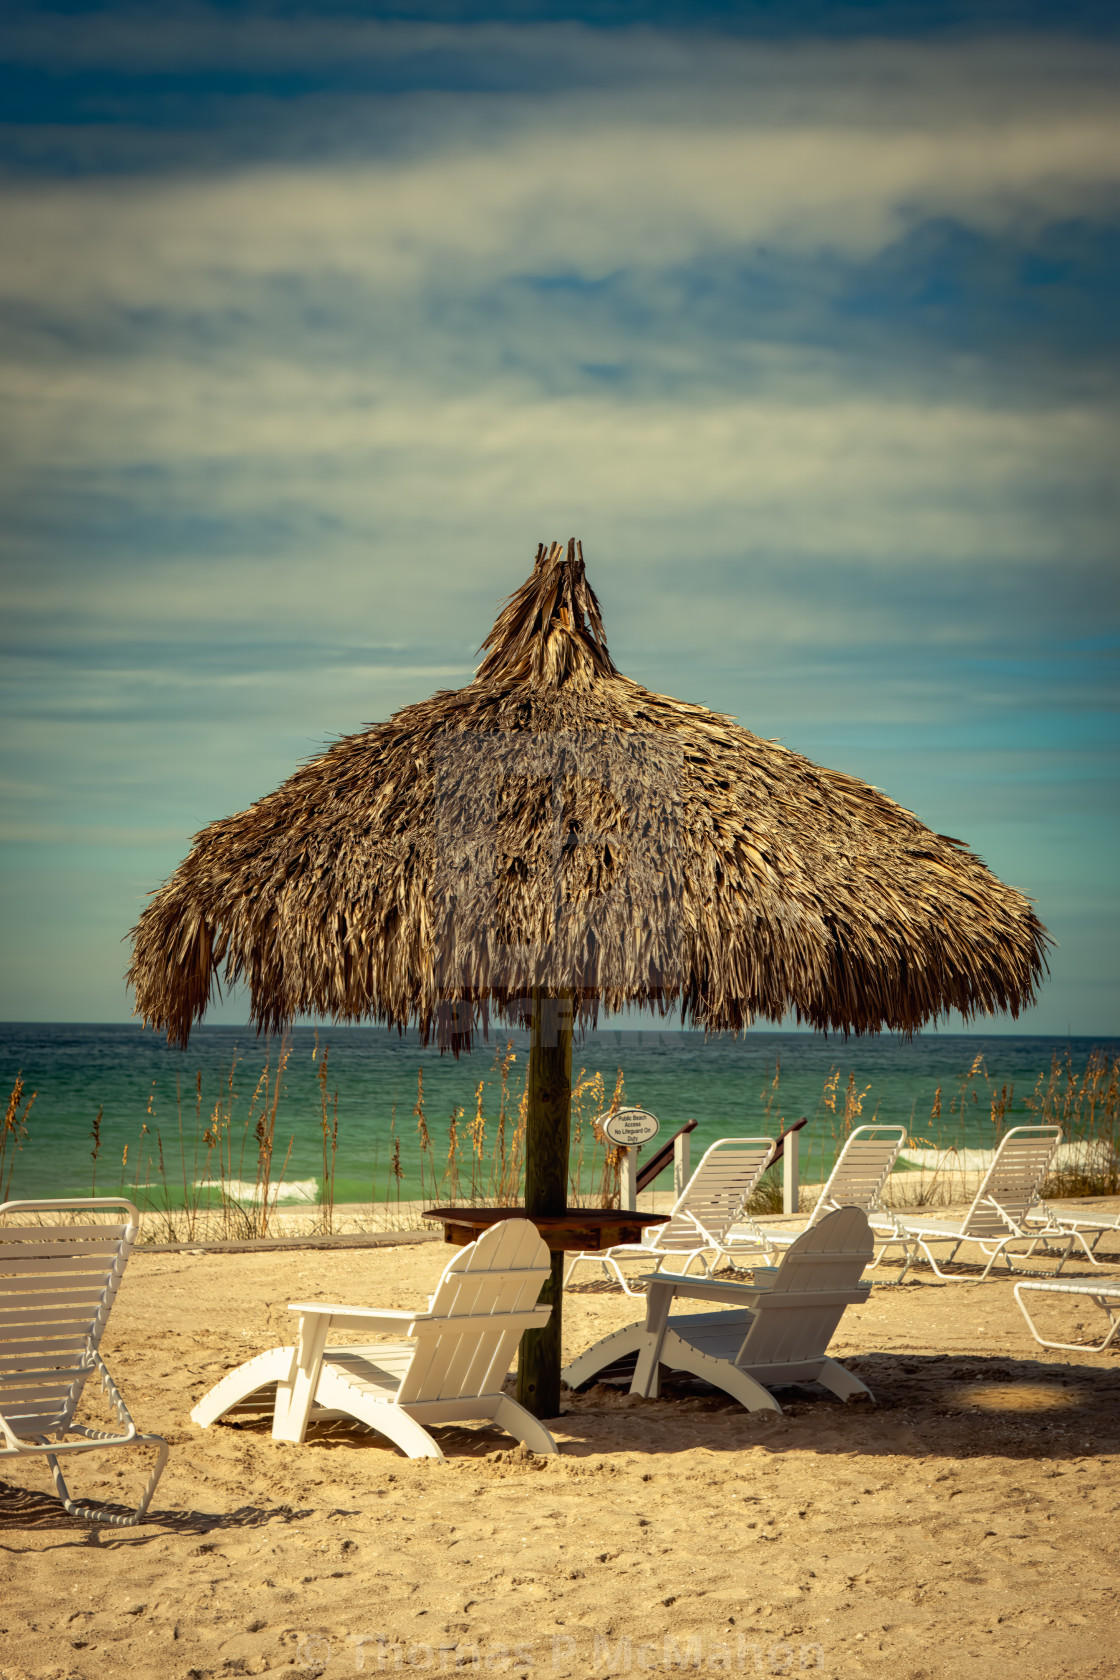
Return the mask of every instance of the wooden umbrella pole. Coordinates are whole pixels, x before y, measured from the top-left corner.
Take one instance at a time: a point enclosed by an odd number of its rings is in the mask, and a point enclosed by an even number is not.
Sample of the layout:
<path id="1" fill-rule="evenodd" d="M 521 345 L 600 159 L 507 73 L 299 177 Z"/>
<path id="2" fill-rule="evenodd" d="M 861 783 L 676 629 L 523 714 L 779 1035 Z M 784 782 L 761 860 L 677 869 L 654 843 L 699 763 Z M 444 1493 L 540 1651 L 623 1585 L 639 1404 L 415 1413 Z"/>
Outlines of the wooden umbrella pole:
<path id="1" fill-rule="evenodd" d="M 563 1214 L 567 1206 L 569 1157 L 572 1044 L 571 999 L 534 989 L 532 996 L 532 1028 L 527 1091 L 525 1207 L 528 1216 Z M 551 1255 L 551 1273 L 538 1298 L 553 1309 L 548 1324 L 539 1331 L 526 1331 L 520 1343 L 516 1399 L 536 1418 L 552 1418 L 559 1414 L 564 1254 L 556 1251 Z"/>

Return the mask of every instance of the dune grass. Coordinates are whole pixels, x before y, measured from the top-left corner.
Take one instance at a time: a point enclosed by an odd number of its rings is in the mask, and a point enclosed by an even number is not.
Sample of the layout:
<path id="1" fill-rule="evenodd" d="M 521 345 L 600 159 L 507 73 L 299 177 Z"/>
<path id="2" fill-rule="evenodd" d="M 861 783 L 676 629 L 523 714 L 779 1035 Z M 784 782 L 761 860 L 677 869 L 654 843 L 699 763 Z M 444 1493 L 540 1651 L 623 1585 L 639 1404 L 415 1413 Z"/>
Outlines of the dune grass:
<path id="1" fill-rule="evenodd" d="M 330 1046 L 315 1036 L 320 1172 L 305 1184 L 306 1204 L 292 1209 L 286 1180 L 296 1136 L 280 1123 L 290 1046 L 286 1041 L 265 1061 L 246 1103 L 239 1096 L 242 1060 L 234 1055 L 213 1101 L 204 1105 L 201 1071 L 186 1102 L 179 1088 L 172 1113 L 158 1113 L 154 1086 L 135 1141 L 125 1146 L 115 1174 L 103 1157 L 100 1107 L 91 1127 L 90 1194 L 128 1194 L 144 1211 L 144 1240 L 157 1242 L 250 1239 L 297 1227 L 308 1234 L 329 1234 L 337 1230 L 336 1161 L 345 1120 L 330 1075 Z M 1068 1148 L 1043 1190 L 1047 1196 L 1078 1197 L 1120 1194 L 1120 1057 L 1097 1048 L 1080 1067 L 1058 1053 L 1018 1100 L 1013 1086 L 992 1081 L 979 1055 L 950 1088 L 937 1087 L 929 1116 L 910 1115 L 910 1144 L 937 1152 L 937 1165 L 898 1170 L 889 1197 L 898 1205 L 927 1206 L 963 1199 L 974 1189 L 960 1150 L 995 1148 L 1009 1124 L 1057 1123 Z M 471 1105 L 454 1105 L 443 1122 L 429 1117 L 421 1068 L 411 1115 L 403 1121 L 391 1113 L 385 1161 L 378 1144 L 366 1202 L 346 1210 L 350 1227 L 396 1229 L 419 1225 L 423 1206 L 451 1204 L 519 1205 L 523 1196 L 526 1102 L 524 1068 L 511 1040 L 497 1049 L 487 1077 L 476 1081 Z M 573 1080 L 569 1196 L 573 1205 L 617 1206 L 620 1190 L 620 1152 L 607 1143 L 597 1122 L 626 1100 L 622 1069 L 610 1084 L 601 1071 L 581 1067 Z M 806 1187 L 823 1178 L 852 1127 L 877 1121 L 878 1107 L 867 1110 L 871 1089 L 835 1065 L 824 1082 L 811 1125 L 802 1135 L 801 1175 Z M 10 1196 L 37 1092 L 26 1095 L 21 1074 L 12 1089 L 0 1130 L 0 1202 Z M 780 1059 L 768 1073 L 761 1103 L 762 1129 L 775 1135 L 786 1126 Z M 767 1173 L 751 1201 L 752 1213 L 780 1212 L 782 1203 L 781 1164 Z"/>

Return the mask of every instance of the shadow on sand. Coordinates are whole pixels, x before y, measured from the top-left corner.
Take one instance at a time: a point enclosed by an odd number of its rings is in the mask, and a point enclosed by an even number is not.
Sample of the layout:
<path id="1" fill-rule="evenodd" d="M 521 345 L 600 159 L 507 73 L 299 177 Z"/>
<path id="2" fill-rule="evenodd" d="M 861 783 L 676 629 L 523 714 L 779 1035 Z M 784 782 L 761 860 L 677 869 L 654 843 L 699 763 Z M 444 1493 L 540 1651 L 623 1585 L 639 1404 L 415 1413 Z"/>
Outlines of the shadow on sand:
<path id="1" fill-rule="evenodd" d="M 1114 1368 L 999 1356 L 898 1354 L 885 1352 L 845 1358 L 843 1363 L 866 1383 L 876 1398 L 844 1404 L 814 1385 L 774 1391 L 783 1413 L 747 1412 L 725 1394 L 682 1372 L 665 1376 L 659 1401 L 630 1397 L 622 1364 L 604 1381 L 566 1397 L 565 1429 L 610 1437 L 610 1449 L 600 1440 L 587 1450 L 650 1450 L 673 1453 L 699 1446 L 718 1453 L 760 1445 L 772 1451 L 946 1457 L 1072 1458 L 1120 1449 L 1120 1360 Z M 683 1439 L 680 1419 L 686 1413 L 694 1422 Z M 581 1450 L 574 1442 L 565 1451 Z"/>
<path id="2" fill-rule="evenodd" d="M 629 1396 L 622 1372 L 619 1381 L 597 1383 L 583 1393 L 565 1392 L 561 1417 L 549 1421 L 561 1447 L 560 1459 L 531 1454 L 493 1425 L 453 1426 L 431 1430 L 446 1456 L 489 1478 L 515 1474 L 610 1475 L 612 1455 L 674 1455 L 698 1449 L 721 1455 L 752 1451 L 924 1459 L 1070 1460 L 1120 1450 L 1120 1365 L 1094 1366 L 992 1356 L 873 1353 L 844 1360 L 871 1388 L 876 1400 L 844 1403 L 810 1385 L 777 1391 L 782 1412 L 747 1412 L 729 1397 L 689 1376 L 667 1374 L 657 1401 Z M 24 1490 L 0 1481 L 0 1550 L 19 1551 L 6 1538 L 30 1531 L 57 1531 L 68 1544 L 133 1545 L 170 1533 L 199 1535 L 291 1523 L 325 1513 L 283 1505 L 245 1505 L 232 1512 L 153 1511 L 136 1530 L 102 1527 L 67 1515 L 52 1493 Z M 387 1439 L 355 1423 L 340 1420 L 310 1425 L 306 1445 L 313 1452 L 368 1457 L 373 1481 L 403 1456 Z M 259 1436 L 270 1433 L 269 1417 L 215 1426 Z"/>
<path id="3" fill-rule="evenodd" d="M 0 1550 L 17 1551 L 22 1549 L 8 1544 L 5 1536 L 19 1532 L 57 1531 L 82 1544 L 104 1545 L 137 1544 L 162 1533 L 206 1535 L 216 1530 L 221 1531 L 258 1528 L 273 1522 L 292 1523 L 316 1514 L 310 1509 L 298 1509 L 288 1506 L 243 1506 L 230 1513 L 158 1510 L 149 1511 L 142 1523 L 134 1529 L 105 1526 L 68 1515 L 52 1492 L 25 1489 L 0 1481 Z M 110 1502 L 90 1499 L 89 1506 L 109 1513 L 126 1515 L 131 1507 Z"/>

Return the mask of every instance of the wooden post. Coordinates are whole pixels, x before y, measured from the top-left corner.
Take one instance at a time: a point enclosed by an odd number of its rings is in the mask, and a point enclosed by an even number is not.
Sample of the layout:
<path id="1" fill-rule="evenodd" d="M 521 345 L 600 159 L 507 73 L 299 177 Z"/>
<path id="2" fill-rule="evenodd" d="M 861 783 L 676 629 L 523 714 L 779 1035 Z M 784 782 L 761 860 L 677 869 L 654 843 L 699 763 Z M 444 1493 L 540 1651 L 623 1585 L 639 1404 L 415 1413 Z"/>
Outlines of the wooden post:
<path id="1" fill-rule="evenodd" d="M 799 1132 L 794 1130 L 787 1133 L 784 1138 L 782 1152 L 783 1190 L 783 1212 L 785 1216 L 796 1215 L 799 1210 Z"/>
<path id="2" fill-rule="evenodd" d="M 534 988 L 532 996 L 532 1031 L 527 1082 L 525 1207 L 527 1216 L 563 1213 L 567 1208 L 568 1190 L 572 1045 L 572 1009 L 570 996 L 552 996 Z M 564 1254 L 552 1254 L 550 1278 L 541 1289 L 539 1304 L 552 1306 L 550 1321 L 542 1330 L 525 1332 L 520 1343 L 517 1379 L 517 1399 L 535 1418 L 551 1418 L 559 1414 Z"/>
<path id="3" fill-rule="evenodd" d="M 674 1199 L 679 1198 L 683 1193 L 691 1177 L 690 1154 L 690 1133 L 682 1132 L 674 1140 L 674 1157 L 673 1190 Z"/>
<path id="4" fill-rule="evenodd" d="M 629 1211 L 635 1211 L 637 1206 L 637 1148 L 623 1147 L 620 1152 L 620 1208 Z"/>

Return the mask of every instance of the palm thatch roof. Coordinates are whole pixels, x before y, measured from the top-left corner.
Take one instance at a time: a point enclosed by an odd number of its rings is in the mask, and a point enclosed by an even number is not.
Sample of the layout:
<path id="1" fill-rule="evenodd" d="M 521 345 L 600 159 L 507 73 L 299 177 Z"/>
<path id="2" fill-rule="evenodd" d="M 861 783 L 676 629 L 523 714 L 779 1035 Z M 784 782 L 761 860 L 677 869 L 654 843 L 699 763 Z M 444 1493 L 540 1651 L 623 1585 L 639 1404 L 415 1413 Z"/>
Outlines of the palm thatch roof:
<path id="1" fill-rule="evenodd" d="M 820 1029 L 910 1031 L 953 1007 L 967 1017 L 1029 1005 L 1045 966 L 1046 933 L 1024 896 L 1000 882 L 962 842 L 933 832 L 878 790 L 752 734 L 728 717 L 645 689 L 616 670 L 578 544 L 540 546 L 531 576 L 508 601 L 488 637 L 475 679 L 337 741 L 246 811 L 209 825 L 139 918 L 129 976 L 142 1018 L 184 1046 L 219 980 L 247 983 L 258 1028 L 278 1031 L 300 1013 L 417 1027 L 457 1051 L 493 1016 L 522 1022 L 533 985 L 570 994 L 578 1022 L 631 1004 L 669 1012 L 709 1029 L 733 1029 L 788 1013 Z"/>

